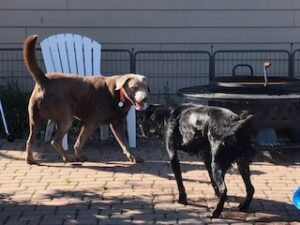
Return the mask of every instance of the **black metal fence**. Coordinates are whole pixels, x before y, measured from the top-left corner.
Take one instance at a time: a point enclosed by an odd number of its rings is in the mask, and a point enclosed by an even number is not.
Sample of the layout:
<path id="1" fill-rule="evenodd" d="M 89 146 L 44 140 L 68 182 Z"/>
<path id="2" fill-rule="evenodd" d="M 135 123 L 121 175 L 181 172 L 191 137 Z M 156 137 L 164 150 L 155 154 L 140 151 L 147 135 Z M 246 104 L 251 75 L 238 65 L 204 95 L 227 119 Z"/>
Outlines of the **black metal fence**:
<path id="1" fill-rule="evenodd" d="M 0 87 L 12 85 L 18 87 L 21 91 L 25 93 L 30 92 L 33 88 L 34 82 L 31 76 L 28 72 L 24 65 L 22 53 L 22 49 L 0 49 Z M 116 50 L 104 49 L 101 52 L 101 72 L 103 75 L 122 74 L 131 72 L 132 66 L 132 51 L 120 49 Z M 45 72 L 45 67 L 40 49 L 38 49 L 36 55 L 38 62 Z"/>
<path id="2" fill-rule="evenodd" d="M 291 55 L 288 51 L 284 50 L 225 50 L 217 51 L 213 54 L 212 67 L 212 78 L 220 76 L 245 75 L 263 76 L 263 64 L 267 61 L 271 61 L 272 65 L 268 71 L 268 76 L 273 76 L 286 77 L 291 76 L 291 68 L 290 63 L 291 59 Z"/>
<path id="3" fill-rule="evenodd" d="M 219 76 L 230 76 L 234 73 L 237 75 L 248 75 L 252 72 L 256 76 L 263 76 L 263 65 L 265 61 L 272 61 L 272 66 L 268 70 L 268 76 L 280 76 L 300 78 L 300 48 L 292 52 L 284 50 L 221 50 L 210 53 L 206 51 L 139 51 L 134 54 L 129 50 L 119 50 L 103 49 L 101 53 L 101 71 L 102 75 L 123 74 L 131 72 L 143 74 L 148 77 L 152 91 L 150 101 L 165 104 L 170 104 L 179 102 L 183 99 L 176 98 L 176 91 L 181 88 L 190 86 L 205 85 L 209 84 L 209 81 Z M 28 94 L 32 91 L 34 84 L 33 79 L 26 69 L 23 62 L 22 49 L 11 49 L 0 49 L 0 96 L 3 103 L 8 121 L 13 133 L 19 132 L 19 137 L 23 137 L 28 126 L 26 113 Z M 41 50 L 37 49 L 37 60 L 41 67 L 45 70 Z"/>
<path id="4" fill-rule="evenodd" d="M 189 86 L 208 84 L 210 68 L 210 56 L 209 52 L 203 51 L 140 51 L 135 53 L 134 58 L 134 71 L 137 73 L 142 74 L 148 77 L 151 89 L 152 89 L 151 95 L 152 101 L 167 104 L 173 103 L 173 101 L 177 101 L 175 95 L 177 90 L 184 87 Z"/>
<path id="5" fill-rule="evenodd" d="M 291 68 L 292 66 L 292 70 L 291 72 L 294 77 L 300 79 L 300 49 L 298 49 L 293 52 L 292 57 L 291 64 L 292 62 Z"/>
<path id="6" fill-rule="evenodd" d="M 102 49 L 101 68 L 102 75 L 122 74 L 132 72 L 138 73 L 146 75 L 149 79 L 152 90 L 152 100 L 163 103 L 172 99 L 178 89 L 189 86 L 204 85 L 208 84 L 209 80 L 219 76 L 230 76 L 234 73 L 240 75 L 247 75 L 251 73 L 251 66 L 255 75 L 259 76 L 263 74 L 263 62 L 270 60 L 273 66 L 268 70 L 268 76 L 287 76 L 300 78 L 300 48 L 292 52 L 284 50 L 221 50 L 210 53 L 206 51 L 139 51 L 134 54 L 129 50 L 120 50 Z M 28 73 L 23 62 L 22 49 L 0 49 L 0 87 L 12 85 L 17 86 L 21 91 L 26 93 L 31 91 L 34 84 L 32 78 Z M 40 49 L 37 49 L 37 58 L 40 65 L 44 69 L 43 59 Z"/>
<path id="7" fill-rule="evenodd" d="M 131 51 L 124 49 L 103 49 L 101 52 L 101 74 L 104 75 L 112 75 L 123 74 L 132 72 L 132 64 L 133 56 L 132 51 Z"/>
<path id="8" fill-rule="evenodd" d="M 32 78 L 25 67 L 23 60 L 22 51 L 22 49 L 0 49 L 0 85 L 1 87 L 10 86 L 12 85 L 17 87 L 24 92 L 28 92 L 32 89 L 34 84 Z M 37 58 L 38 62 L 44 70 L 44 66 L 41 53 L 40 51 L 37 51 Z"/>

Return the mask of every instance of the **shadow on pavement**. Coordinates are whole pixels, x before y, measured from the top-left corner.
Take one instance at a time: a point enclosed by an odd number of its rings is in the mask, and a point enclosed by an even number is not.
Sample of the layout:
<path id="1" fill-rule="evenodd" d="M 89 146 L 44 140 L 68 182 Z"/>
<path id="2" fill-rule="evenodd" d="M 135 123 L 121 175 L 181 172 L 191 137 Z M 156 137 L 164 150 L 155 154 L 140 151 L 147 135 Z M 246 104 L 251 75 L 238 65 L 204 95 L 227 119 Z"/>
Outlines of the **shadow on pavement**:
<path id="1" fill-rule="evenodd" d="M 295 209 L 292 205 L 276 201 L 254 198 L 254 199 L 248 212 L 240 212 L 235 208 L 228 209 L 226 205 L 221 218 L 211 220 L 207 216 L 211 210 L 210 205 L 214 205 L 214 199 L 199 200 L 195 199 L 188 206 L 183 206 L 171 201 L 161 201 L 158 203 L 153 203 L 150 198 L 145 197 L 119 196 L 110 196 L 106 197 L 106 194 L 98 190 L 82 191 L 75 191 L 54 191 L 53 193 L 45 194 L 40 202 L 33 203 L 24 201 L 15 202 L 7 195 L 0 195 L 0 224 L 52 224 L 50 225 L 58 224 L 71 225 L 78 224 L 82 225 L 87 224 L 91 225 L 96 224 L 150 224 L 154 223 L 177 224 L 175 223 L 190 224 L 225 223 L 233 223 L 246 222 L 250 223 L 263 222 L 284 222 L 299 221 L 300 212 Z M 241 202 L 243 199 L 235 197 L 229 197 L 227 205 L 233 202 Z M 107 194 L 111 191 L 107 189 Z"/>

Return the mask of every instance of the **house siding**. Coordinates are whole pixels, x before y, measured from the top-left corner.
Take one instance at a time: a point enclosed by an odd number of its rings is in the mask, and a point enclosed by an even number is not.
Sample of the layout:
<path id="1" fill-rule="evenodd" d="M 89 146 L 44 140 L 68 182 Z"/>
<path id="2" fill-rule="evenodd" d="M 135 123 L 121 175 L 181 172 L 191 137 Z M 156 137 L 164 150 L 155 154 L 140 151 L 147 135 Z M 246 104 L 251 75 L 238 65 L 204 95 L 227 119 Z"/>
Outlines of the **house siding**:
<path id="1" fill-rule="evenodd" d="M 258 0 L 245 1 L 231 0 L 222 1 L 210 0 L 188 0 L 184 1 L 178 0 L 125 0 L 53 0 L 49 1 L 43 0 L 0 0 L 0 47 L 6 47 L 21 46 L 26 36 L 33 33 L 40 35 L 40 40 L 52 34 L 70 32 L 86 35 L 102 43 L 104 48 L 134 48 L 138 50 L 153 49 L 157 50 L 164 49 L 198 49 L 208 50 L 212 44 L 218 48 L 284 48 L 289 49 L 292 41 L 297 48 L 300 38 L 300 0 L 270 0 L 266 1 Z"/>

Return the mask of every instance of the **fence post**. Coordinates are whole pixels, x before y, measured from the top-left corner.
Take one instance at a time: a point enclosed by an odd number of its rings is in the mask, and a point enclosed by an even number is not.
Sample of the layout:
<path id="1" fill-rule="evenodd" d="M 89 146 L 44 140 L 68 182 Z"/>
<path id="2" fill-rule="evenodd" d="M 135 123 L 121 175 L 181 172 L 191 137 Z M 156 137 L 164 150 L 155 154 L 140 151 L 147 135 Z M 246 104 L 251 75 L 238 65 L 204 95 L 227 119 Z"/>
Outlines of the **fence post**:
<path id="1" fill-rule="evenodd" d="M 209 82 L 213 81 L 214 79 L 215 62 L 214 60 L 215 60 L 214 50 L 213 49 L 213 45 L 210 46 L 211 50 L 209 58 L 209 66 L 210 64 L 209 73 Z"/>
<path id="2" fill-rule="evenodd" d="M 135 64 L 136 66 L 135 59 L 135 55 L 134 50 L 135 52 L 134 48 L 132 48 L 130 54 L 130 72 L 132 73 L 136 73 L 136 71 Z"/>
<path id="3" fill-rule="evenodd" d="M 296 52 L 293 52 L 293 44 L 291 41 L 290 45 L 290 49 L 289 60 L 289 77 L 292 78 L 294 77 L 294 53 Z"/>

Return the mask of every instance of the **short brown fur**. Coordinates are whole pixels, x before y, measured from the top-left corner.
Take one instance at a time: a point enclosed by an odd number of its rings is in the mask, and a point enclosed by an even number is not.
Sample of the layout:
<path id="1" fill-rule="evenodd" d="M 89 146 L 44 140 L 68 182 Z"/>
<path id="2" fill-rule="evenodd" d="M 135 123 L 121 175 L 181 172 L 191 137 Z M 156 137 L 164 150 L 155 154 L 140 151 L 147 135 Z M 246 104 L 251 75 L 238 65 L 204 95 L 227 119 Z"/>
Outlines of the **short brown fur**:
<path id="1" fill-rule="evenodd" d="M 147 98 L 149 87 L 146 78 L 141 75 L 131 74 L 111 76 L 81 76 L 69 74 L 53 73 L 45 75 L 38 65 L 35 56 L 35 46 L 37 39 L 37 35 L 31 35 L 25 41 L 23 51 L 25 64 L 32 75 L 36 83 L 30 99 L 28 107 L 30 131 L 26 146 L 27 156 L 26 160 L 30 164 L 36 163 L 32 152 L 34 146 L 34 142 L 40 125 L 43 120 L 49 119 L 53 121 L 57 124 L 57 130 L 51 143 L 54 148 L 63 159 L 66 162 L 74 160 L 62 149 L 62 141 L 63 137 L 71 127 L 74 117 L 84 122 L 74 147 L 76 161 L 82 161 L 82 149 L 88 138 L 100 124 L 109 124 L 113 134 L 119 143 L 124 153 L 130 161 L 136 162 L 143 160 L 133 156 L 128 146 L 128 142 L 125 136 L 125 131 L 124 120 L 131 106 L 134 104 L 142 105 Z M 123 108 L 118 106 L 120 99 L 120 91 L 116 86 L 121 83 L 126 97 Z"/>

